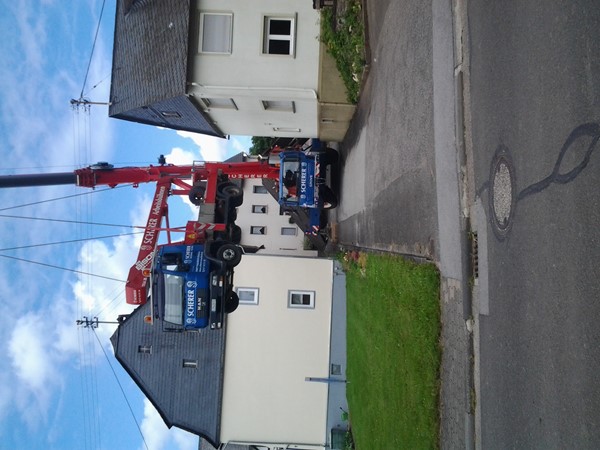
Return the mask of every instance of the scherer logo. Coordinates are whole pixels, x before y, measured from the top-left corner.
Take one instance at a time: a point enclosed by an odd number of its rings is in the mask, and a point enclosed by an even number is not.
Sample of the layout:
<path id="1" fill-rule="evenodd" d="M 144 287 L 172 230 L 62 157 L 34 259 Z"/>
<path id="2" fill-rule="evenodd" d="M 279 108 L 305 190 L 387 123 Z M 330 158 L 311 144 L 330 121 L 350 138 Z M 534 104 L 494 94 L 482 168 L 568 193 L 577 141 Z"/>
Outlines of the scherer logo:
<path id="1" fill-rule="evenodd" d="M 190 318 L 195 316 L 195 292 L 192 288 L 187 290 L 186 301 L 186 317 Z"/>
<path id="2" fill-rule="evenodd" d="M 306 192 L 307 184 L 307 165 L 304 161 L 301 165 L 301 171 L 300 188 L 302 193 Z"/>

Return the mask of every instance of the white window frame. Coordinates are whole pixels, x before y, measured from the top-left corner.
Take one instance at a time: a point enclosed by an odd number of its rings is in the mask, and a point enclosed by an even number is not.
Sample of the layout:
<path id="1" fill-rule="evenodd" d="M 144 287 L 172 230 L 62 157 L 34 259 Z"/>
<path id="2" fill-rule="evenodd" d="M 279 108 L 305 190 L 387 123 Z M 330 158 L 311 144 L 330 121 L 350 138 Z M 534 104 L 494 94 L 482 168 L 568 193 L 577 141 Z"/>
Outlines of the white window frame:
<path id="1" fill-rule="evenodd" d="M 259 301 L 259 288 L 243 287 L 238 287 L 236 288 L 236 292 L 238 295 L 240 304 L 251 305 L 258 305 Z M 241 291 L 242 292 L 252 293 L 253 298 L 250 300 L 242 299 Z"/>
<path id="2" fill-rule="evenodd" d="M 296 133 L 300 133 L 301 131 L 301 129 L 300 128 L 282 127 L 273 127 L 273 131 L 278 132 Z"/>
<path id="3" fill-rule="evenodd" d="M 297 232 L 298 228 L 296 227 L 281 227 L 281 235 L 284 236 L 297 236 L 298 233 Z"/>
<path id="4" fill-rule="evenodd" d="M 138 345 L 138 353 L 145 354 L 152 354 L 152 345 Z"/>
<path id="5" fill-rule="evenodd" d="M 315 291 L 295 290 L 288 290 L 288 308 L 309 309 L 315 309 Z M 293 303 L 294 296 L 298 296 L 298 295 L 302 296 L 309 295 L 309 304 L 305 304 Z"/>
<path id="6" fill-rule="evenodd" d="M 198 360 L 190 359 L 183 359 L 182 363 L 182 367 L 184 368 L 193 369 L 197 369 L 198 365 Z"/>
<path id="7" fill-rule="evenodd" d="M 214 109 L 218 109 L 239 110 L 233 98 L 226 98 L 214 97 L 210 98 L 206 97 L 202 97 L 201 100 L 207 110 Z"/>
<path id="8" fill-rule="evenodd" d="M 267 227 L 265 226 L 251 226 L 251 229 L 250 234 L 255 235 L 266 235 L 267 233 Z M 264 232 L 260 232 L 259 229 L 263 231 Z"/>
<path id="9" fill-rule="evenodd" d="M 266 55 L 281 56 L 295 56 L 296 28 L 297 16 L 291 16 L 265 15 L 263 18 L 263 40 L 262 53 Z M 290 23 L 290 35 L 269 34 L 269 25 L 272 20 L 289 21 Z M 277 53 L 269 53 L 269 42 L 272 40 L 289 41 L 289 53 L 285 54 Z"/>
<path id="10" fill-rule="evenodd" d="M 268 205 L 252 205 L 252 213 L 257 214 L 267 214 L 268 212 Z"/>
<path id="11" fill-rule="evenodd" d="M 228 55 L 232 53 L 233 25 L 233 14 L 225 12 L 200 12 L 199 25 L 198 52 L 204 54 L 213 54 Z M 225 44 L 221 50 L 208 50 L 204 48 L 204 39 L 205 21 L 207 17 L 224 16 L 229 17 L 229 30 L 224 32 L 223 36 L 227 36 L 228 41 L 225 42 Z"/>
<path id="12" fill-rule="evenodd" d="M 295 103 L 294 101 L 286 100 L 261 100 L 262 108 L 267 111 L 285 112 L 296 113 Z"/>
<path id="13" fill-rule="evenodd" d="M 254 185 L 253 188 L 253 193 L 256 194 L 267 194 L 268 192 L 268 191 L 264 185 Z"/>

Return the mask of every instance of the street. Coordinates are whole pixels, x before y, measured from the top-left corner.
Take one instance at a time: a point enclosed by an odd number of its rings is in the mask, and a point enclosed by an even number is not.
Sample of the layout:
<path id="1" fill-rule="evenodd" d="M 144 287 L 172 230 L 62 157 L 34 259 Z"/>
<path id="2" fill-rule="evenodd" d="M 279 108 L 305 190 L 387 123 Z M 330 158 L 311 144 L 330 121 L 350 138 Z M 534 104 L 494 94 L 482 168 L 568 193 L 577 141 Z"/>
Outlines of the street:
<path id="1" fill-rule="evenodd" d="M 441 271 L 442 290 L 441 448 L 600 448 L 600 390 L 595 379 L 600 371 L 600 189 L 600 8 L 595 1 L 491 2 L 477 1 L 366 1 L 365 5 L 368 24 L 369 71 L 352 125 L 342 144 L 341 204 L 335 213 L 341 245 L 401 254 L 419 260 L 433 260 Z M 471 240 L 478 253 L 470 256 Z"/>
<path id="2" fill-rule="evenodd" d="M 600 366 L 600 302 L 600 189 L 600 153 L 597 149 L 600 134 L 600 10 L 596 2 L 547 2 L 525 5 L 520 2 L 488 2 L 468 0 L 472 142 L 474 200 L 480 202 L 485 218 L 487 238 L 487 298 L 480 298 L 480 370 L 481 448 L 597 448 L 600 444 L 600 393 L 596 379 Z M 502 155 L 507 164 L 494 165 L 498 155 Z M 503 207 L 500 196 L 511 196 Z"/>

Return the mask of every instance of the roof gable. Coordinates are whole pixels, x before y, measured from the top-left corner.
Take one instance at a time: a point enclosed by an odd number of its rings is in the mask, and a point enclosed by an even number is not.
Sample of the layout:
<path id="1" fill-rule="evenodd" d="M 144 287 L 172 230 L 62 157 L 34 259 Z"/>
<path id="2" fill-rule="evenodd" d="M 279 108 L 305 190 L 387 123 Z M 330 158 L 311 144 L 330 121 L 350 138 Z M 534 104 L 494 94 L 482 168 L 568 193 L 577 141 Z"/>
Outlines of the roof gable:
<path id="1" fill-rule="evenodd" d="M 118 0 L 116 11 L 109 116 L 140 123 L 160 126 L 218 136 L 224 135 L 212 124 L 193 100 L 187 97 L 188 39 L 190 24 L 190 0 Z"/>
<path id="2" fill-rule="evenodd" d="M 156 319 L 153 324 L 146 323 L 143 318 L 150 314 L 150 304 L 146 303 L 137 308 L 128 318 L 121 323 L 111 338 L 116 358 L 156 408 L 168 427 L 176 426 L 203 437 L 216 445 L 219 441 L 225 346 L 225 331 L 204 329 L 197 332 L 163 331 L 163 323 Z"/>

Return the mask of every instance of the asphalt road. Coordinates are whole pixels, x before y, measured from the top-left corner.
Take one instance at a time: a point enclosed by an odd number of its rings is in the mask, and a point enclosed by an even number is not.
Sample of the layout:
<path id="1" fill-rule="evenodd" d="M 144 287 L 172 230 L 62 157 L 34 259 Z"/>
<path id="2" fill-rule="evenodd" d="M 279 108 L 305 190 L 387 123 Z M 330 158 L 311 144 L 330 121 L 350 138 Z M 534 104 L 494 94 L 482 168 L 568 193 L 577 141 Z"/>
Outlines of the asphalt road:
<path id="1" fill-rule="evenodd" d="M 600 276 L 600 5 L 596 1 L 493 2 L 468 0 L 468 51 L 470 59 L 470 102 L 474 200 L 479 206 L 479 241 L 486 243 L 479 268 L 486 287 L 479 297 L 479 385 L 478 406 L 480 410 L 479 443 L 482 448 L 600 448 Z"/>
<path id="2" fill-rule="evenodd" d="M 469 336 L 465 323 L 466 302 L 463 243 L 466 231 L 460 214 L 458 164 L 455 133 L 456 109 L 452 29 L 453 21 L 451 2 L 412 0 L 365 0 L 368 22 L 369 70 L 356 113 L 346 137 L 339 145 L 341 156 L 340 204 L 330 217 L 337 223 L 338 239 L 341 245 L 402 254 L 420 261 L 434 261 L 440 269 L 441 278 L 442 342 L 443 347 L 441 393 L 441 448 L 468 448 L 473 442 L 473 416 L 470 412 L 470 365 Z"/>
<path id="3" fill-rule="evenodd" d="M 596 381 L 600 367 L 600 149 L 600 5 L 593 1 L 487 2 L 480 0 L 414 1 L 365 0 L 369 29 L 370 69 L 353 122 L 341 146 L 340 206 L 335 212 L 340 244 L 401 253 L 435 261 L 442 275 L 443 352 L 441 402 L 441 448 L 600 448 L 600 390 Z M 472 280 L 465 270 L 465 236 L 471 237 L 469 223 L 478 237 L 478 263 Z M 465 321 L 470 313 L 469 284 L 474 283 L 474 390 L 471 384 L 471 348 Z"/>

